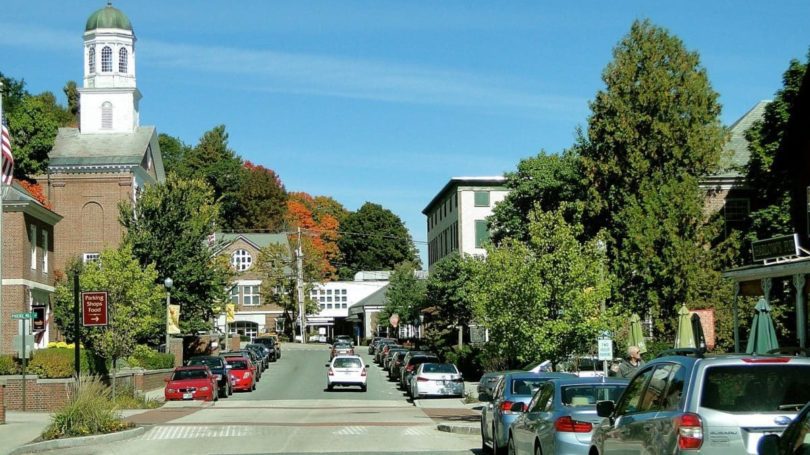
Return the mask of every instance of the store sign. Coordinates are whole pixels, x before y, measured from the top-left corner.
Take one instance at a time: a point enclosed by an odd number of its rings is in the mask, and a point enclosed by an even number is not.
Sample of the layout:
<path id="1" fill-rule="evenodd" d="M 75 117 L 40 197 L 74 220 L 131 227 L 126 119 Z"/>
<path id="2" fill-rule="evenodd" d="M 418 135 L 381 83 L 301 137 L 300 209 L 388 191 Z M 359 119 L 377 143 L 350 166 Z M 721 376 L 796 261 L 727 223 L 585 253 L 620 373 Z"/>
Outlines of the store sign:
<path id="1" fill-rule="evenodd" d="M 35 315 L 33 319 L 32 328 L 33 331 L 36 332 L 44 331 L 46 328 L 46 307 L 42 306 L 33 306 L 32 311 Z"/>
<path id="2" fill-rule="evenodd" d="M 792 257 L 796 257 L 800 256 L 799 244 L 798 239 L 798 234 L 791 234 L 793 235 L 781 236 L 752 242 L 752 252 L 754 261 L 766 261 L 779 258 Z"/>

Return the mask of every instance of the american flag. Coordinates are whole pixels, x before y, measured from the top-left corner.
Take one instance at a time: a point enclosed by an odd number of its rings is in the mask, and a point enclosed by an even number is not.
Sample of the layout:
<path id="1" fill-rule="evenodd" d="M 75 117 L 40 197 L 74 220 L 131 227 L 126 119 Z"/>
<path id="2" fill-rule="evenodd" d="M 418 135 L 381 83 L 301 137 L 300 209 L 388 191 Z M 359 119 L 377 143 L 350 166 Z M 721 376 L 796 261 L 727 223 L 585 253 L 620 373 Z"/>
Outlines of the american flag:
<path id="1" fill-rule="evenodd" d="M 10 185 L 13 178 L 14 158 L 11 149 L 11 144 L 8 129 L 5 121 L 2 121 L 2 142 L 0 146 L 2 150 L 2 176 L 1 180 L 3 185 Z"/>

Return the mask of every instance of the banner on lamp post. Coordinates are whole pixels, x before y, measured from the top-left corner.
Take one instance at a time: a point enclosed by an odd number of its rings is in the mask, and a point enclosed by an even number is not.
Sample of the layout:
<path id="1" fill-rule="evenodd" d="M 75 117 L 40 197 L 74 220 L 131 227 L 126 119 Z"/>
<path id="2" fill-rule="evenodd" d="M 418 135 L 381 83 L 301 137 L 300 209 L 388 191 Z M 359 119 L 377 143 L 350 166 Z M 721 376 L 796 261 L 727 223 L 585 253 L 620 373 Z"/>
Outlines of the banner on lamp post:
<path id="1" fill-rule="evenodd" d="M 181 332 L 179 325 L 180 311 L 180 305 L 168 305 L 167 312 L 167 334 L 180 334 Z"/>

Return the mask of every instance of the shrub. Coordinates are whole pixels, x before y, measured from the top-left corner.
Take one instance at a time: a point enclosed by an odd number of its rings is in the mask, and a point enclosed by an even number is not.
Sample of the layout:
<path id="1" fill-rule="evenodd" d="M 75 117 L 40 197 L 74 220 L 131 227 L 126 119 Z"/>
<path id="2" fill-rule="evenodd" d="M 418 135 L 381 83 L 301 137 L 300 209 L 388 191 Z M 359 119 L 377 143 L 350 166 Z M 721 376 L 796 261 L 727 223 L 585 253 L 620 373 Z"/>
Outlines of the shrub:
<path id="1" fill-rule="evenodd" d="M 117 409 L 153 409 L 161 406 L 161 402 L 154 399 L 148 399 L 142 395 L 136 394 L 132 385 L 117 386 L 114 402 Z"/>
<path id="2" fill-rule="evenodd" d="M 0 375 L 10 375 L 19 374 L 20 370 L 20 366 L 12 355 L 0 355 Z"/>
<path id="3" fill-rule="evenodd" d="M 144 345 L 139 345 L 135 347 L 132 355 L 127 360 L 127 362 L 130 366 L 143 368 L 149 370 L 174 368 L 174 355 L 170 353 L 161 353 Z"/>
<path id="4" fill-rule="evenodd" d="M 28 362 L 27 372 L 38 375 L 42 378 L 67 378 L 73 376 L 74 372 L 74 350 L 66 348 L 55 348 L 50 348 L 35 350 L 29 363 Z M 99 362 L 90 351 L 85 350 L 81 350 L 80 359 L 80 367 L 82 372 L 91 373 L 99 373 L 101 370 L 106 371 L 103 361 Z"/>
<path id="5" fill-rule="evenodd" d="M 115 406 L 110 397 L 110 389 L 102 383 L 98 376 L 83 376 L 71 385 L 70 401 L 64 407 L 53 414 L 51 423 L 42 434 L 43 439 L 51 439 L 109 433 L 129 428 L 133 425 L 122 420 Z"/>

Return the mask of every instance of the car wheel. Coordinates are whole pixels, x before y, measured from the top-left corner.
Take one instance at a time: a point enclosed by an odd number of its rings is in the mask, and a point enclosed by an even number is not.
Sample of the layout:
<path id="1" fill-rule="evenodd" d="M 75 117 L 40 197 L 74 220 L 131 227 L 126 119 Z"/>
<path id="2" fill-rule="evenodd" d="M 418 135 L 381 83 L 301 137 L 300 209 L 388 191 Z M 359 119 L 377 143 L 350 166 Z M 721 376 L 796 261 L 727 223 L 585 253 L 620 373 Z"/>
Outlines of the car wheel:
<path id="1" fill-rule="evenodd" d="M 229 383 L 228 386 L 227 393 L 229 397 L 233 395 L 233 391 L 234 392 L 232 384 Z"/>
<path id="2" fill-rule="evenodd" d="M 327 390 L 329 391 L 333 391 L 334 387 L 332 384 L 328 384 L 327 386 Z"/>
<path id="3" fill-rule="evenodd" d="M 502 455 L 504 451 L 502 447 L 499 447 L 497 437 L 497 433 L 496 433 L 494 425 L 493 424 L 492 439 L 492 453 L 495 455 Z"/>
<path id="4" fill-rule="evenodd" d="M 511 435 L 512 434 L 510 434 L 507 445 L 507 451 L 508 455 L 516 455 L 516 450 L 514 441 Z"/>
<path id="5" fill-rule="evenodd" d="M 213 400 L 211 401 L 217 402 L 219 398 L 219 394 L 218 391 L 214 392 L 212 390 L 212 394 Z"/>
<path id="6" fill-rule="evenodd" d="M 251 388 L 251 391 L 255 391 L 256 389 L 256 382 L 254 381 Z"/>
<path id="7" fill-rule="evenodd" d="M 367 391 L 367 387 L 368 386 L 365 385 L 361 386 L 361 390 L 362 392 L 366 392 Z"/>
<path id="8" fill-rule="evenodd" d="M 481 452 L 485 454 L 487 454 L 491 453 L 491 447 L 487 444 L 485 435 L 485 431 L 484 426 L 482 421 L 481 428 Z"/>
<path id="9" fill-rule="evenodd" d="M 542 451 L 538 441 L 535 447 L 534 455 L 542 455 Z"/>

